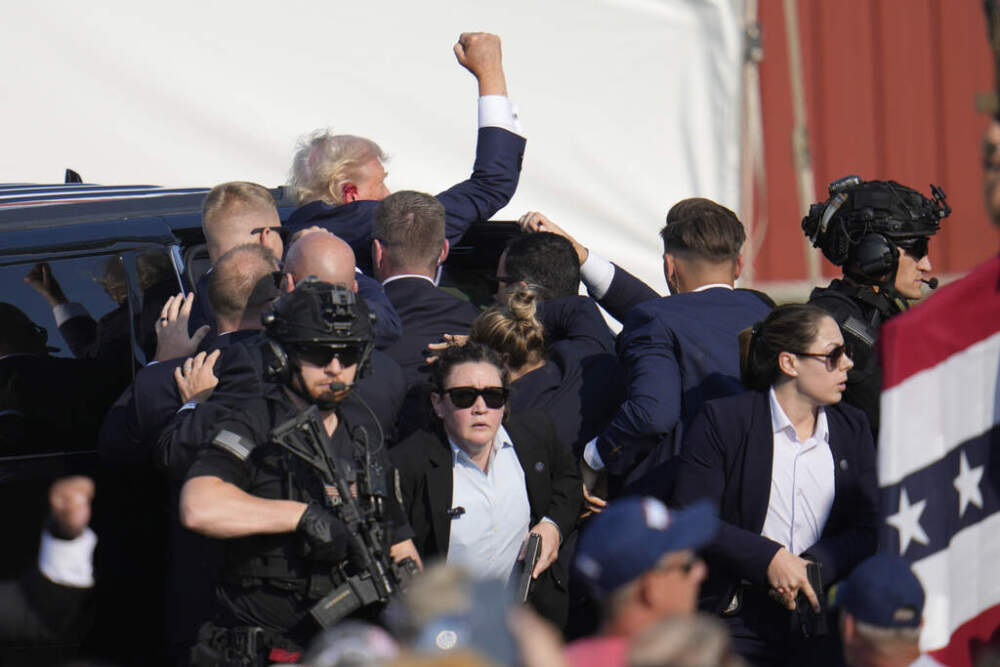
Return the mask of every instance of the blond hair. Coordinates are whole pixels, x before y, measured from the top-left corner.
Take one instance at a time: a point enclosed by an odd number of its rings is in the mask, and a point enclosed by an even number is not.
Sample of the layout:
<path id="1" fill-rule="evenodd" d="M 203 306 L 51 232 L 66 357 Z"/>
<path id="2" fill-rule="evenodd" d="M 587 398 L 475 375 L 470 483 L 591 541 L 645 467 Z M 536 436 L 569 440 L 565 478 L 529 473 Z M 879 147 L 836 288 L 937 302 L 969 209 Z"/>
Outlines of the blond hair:
<path id="1" fill-rule="evenodd" d="M 319 129 L 299 140 L 289 176 L 289 184 L 293 189 L 300 205 L 319 200 L 334 205 L 344 204 L 342 187 L 356 177 L 359 168 L 374 159 L 384 162 L 386 157 L 381 148 L 369 139 L 352 135 L 334 135 L 330 129 Z"/>
<path id="2" fill-rule="evenodd" d="M 514 371 L 530 363 L 534 363 L 543 358 L 545 344 L 544 327 L 536 316 L 539 298 L 539 288 L 531 285 L 518 285 L 509 294 L 506 304 L 492 307 L 474 320 L 470 332 L 470 340 L 490 346 L 500 353 L 508 370 Z"/>

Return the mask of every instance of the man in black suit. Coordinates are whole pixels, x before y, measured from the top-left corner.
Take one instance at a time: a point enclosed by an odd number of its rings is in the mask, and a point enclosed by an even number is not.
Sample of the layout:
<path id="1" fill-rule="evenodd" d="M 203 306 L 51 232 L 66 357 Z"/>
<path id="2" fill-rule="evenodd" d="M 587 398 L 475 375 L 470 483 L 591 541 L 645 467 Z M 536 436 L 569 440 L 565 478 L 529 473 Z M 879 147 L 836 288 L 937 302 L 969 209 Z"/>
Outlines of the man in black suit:
<path id="1" fill-rule="evenodd" d="M 438 342 L 445 333 L 465 334 L 479 312 L 475 306 L 437 287 L 438 269 L 448 255 L 449 244 L 445 236 L 445 210 L 443 205 L 431 195 L 412 191 L 399 191 L 382 200 L 376 209 L 373 230 L 372 256 L 375 274 L 385 288 L 386 293 L 401 318 L 403 329 L 402 338 L 385 351 L 403 368 L 408 394 L 400 420 L 401 431 L 408 432 L 426 423 L 428 373 L 425 361 L 426 345 Z"/>
<path id="2" fill-rule="evenodd" d="M 336 234 L 350 244 L 363 271 L 371 274 L 369 250 L 374 212 L 378 202 L 390 194 L 385 182 L 384 153 L 371 139 L 350 135 L 337 135 L 325 130 L 318 130 L 303 139 L 293 161 L 290 181 L 302 205 L 288 218 L 288 227 L 294 231 L 318 225 Z M 499 37 L 488 33 L 463 33 L 453 48 L 458 62 L 475 76 L 478 84 L 479 126 L 475 162 L 471 177 L 436 195 L 446 211 L 447 238 L 454 243 L 461 239 L 471 224 L 488 219 L 507 204 L 517 188 L 525 144 L 516 110 L 508 98 Z"/>
<path id="3" fill-rule="evenodd" d="M 158 337 L 156 363 L 146 367 L 110 410 L 101 431 L 99 446 L 102 457 L 130 461 L 148 460 L 153 453 L 151 449 L 161 431 L 179 409 L 188 408 L 207 398 L 216 382 L 213 369 L 222 349 L 253 336 L 262 328 L 260 316 L 280 294 L 273 275 L 279 270 L 277 258 L 267 247 L 257 244 L 245 244 L 232 248 L 219 258 L 205 288 L 218 325 L 218 333 L 206 350 L 197 354 L 199 339 L 188 335 L 188 322 L 192 308 L 193 294 L 175 296 L 165 305 L 156 329 Z"/>

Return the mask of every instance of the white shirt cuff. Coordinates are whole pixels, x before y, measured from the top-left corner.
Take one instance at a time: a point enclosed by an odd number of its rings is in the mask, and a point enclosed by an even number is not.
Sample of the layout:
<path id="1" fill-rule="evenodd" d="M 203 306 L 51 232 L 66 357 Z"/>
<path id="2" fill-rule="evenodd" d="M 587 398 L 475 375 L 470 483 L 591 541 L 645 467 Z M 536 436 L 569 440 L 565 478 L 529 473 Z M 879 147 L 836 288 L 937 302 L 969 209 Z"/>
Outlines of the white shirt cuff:
<path id="1" fill-rule="evenodd" d="M 595 438 L 587 443 L 584 450 L 583 457 L 584 461 L 595 471 L 599 471 L 604 469 L 605 465 L 599 454 L 597 446 L 597 438 Z"/>
<path id="2" fill-rule="evenodd" d="M 68 320 L 80 316 L 89 316 L 89 313 L 81 303 L 75 302 L 69 302 L 56 305 L 53 309 L 53 314 L 56 321 L 57 327 L 62 325 Z"/>
<path id="3" fill-rule="evenodd" d="M 97 541 L 97 536 L 89 527 L 80 536 L 71 540 L 58 539 L 50 534 L 48 530 L 43 530 L 39 555 L 39 569 L 44 576 L 56 584 L 80 588 L 89 588 L 94 586 L 93 569 L 93 554 Z"/>
<path id="4" fill-rule="evenodd" d="M 581 266 L 581 278 L 588 290 L 595 299 L 602 299 L 609 289 L 615 274 L 615 267 L 611 262 L 588 249 L 588 257 Z"/>
<path id="5" fill-rule="evenodd" d="M 199 403 L 196 401 L 188 401 L 180 407 L 177 411 L 179 413 L 183 411 L 189 410 L 197 408 Z"/>
<path id="6" fill-rule="evenodd" d="M 487 95 L 478 98 L 478 109 L 479 127 L 500 127 L 523 137 L 523 132 L 519 118 L 519 114 L 517 106 L 513 104 L 507 96 L 501 95 Z"/>

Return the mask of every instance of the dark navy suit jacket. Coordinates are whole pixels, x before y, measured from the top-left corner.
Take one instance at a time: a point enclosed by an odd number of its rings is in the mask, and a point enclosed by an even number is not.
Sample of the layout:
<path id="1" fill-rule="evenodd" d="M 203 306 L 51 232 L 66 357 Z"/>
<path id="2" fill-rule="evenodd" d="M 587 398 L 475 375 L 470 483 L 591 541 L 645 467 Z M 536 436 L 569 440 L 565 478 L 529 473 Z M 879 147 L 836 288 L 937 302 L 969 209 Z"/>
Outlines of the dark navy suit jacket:
<path id="1" fill-rule="evenodd" d="M 548 412 L 555 422 L 559 440 L 579 455 L 584 445 L 598 434 L 614 415 L 624 397 L 624 374 L 614 350 L 614 339 L 593 300 L 581 295 L 548 300 L 540 303 L 538 317 L 545 329 L 547 363 L 512 382 L 510 404 L 512 411 L 518 412 L 530 409 L 540 409 Z"/>
<path id="2" fill-rule="evenodd" d="M 408 388 L 426 380 L 428 375 L 420 369 L 425 366 L 425 353 L 427 344 L 440 341 L 444 333 L 468 333 L 471 324 L 480 311 L 472 304 L 437 287 L 427 279 L 416 277 L 394 279 L 384 285 L 387 296 L 401 318 L 403 330 L 400 340 L 386 350 L 387 354 L 399 363 L 403 370 Z"/>
<path id="3" fill-rule="evenodd" d="M 102 457 L 124 461 L 149 461 L 153 453 L 152 448 L 160 433 L 182 406 L 182 402 L 173 374 L 175 369 L 183 364 L 187 357 L 181 357 L 144 367 L 136 376 L 135 380 L 118 399 L 108 412 L 100 431 L 99 448 Z M 258 336 L 259 331 L 238 331 L 215 337 L 205 351 L 210 352 L 225 349 L 238 342 Z"/>
<path id="4" fill-rule="evenodd" d="M 598 451 L 610 475 L 624 476 L 648 459 L 651 453 L 663 459 L 668 458 L 674 446 L 663 447 L 663 441 L 673 435 L 676 427 L 688 425 L 706 400 L 740 393 L 738 333 L 766 316 L 770 308 L 754 293 L 732 290 L 721 287 L 644 301 L 630 310 L 619 340 L 620 354 L 628 376 L 627 397 L 620 410 L 598 439 Z"/>
<path id="5" fill-rule="evenodd" d="M 484 127 L 479 129 L 474 168 L 470 178 L 457 184 L 437 195 L 446 212 L 446 236 L 451 244 L 458 242 L 472 223 L 487 220 L 506 205 L 516 190 L 526 141 L 523 137 L 498 127 Z M 285 225 L 292 233 L 313 225 L 324 227 L 351 245 L 355 252 L 357 266 L 371 276 L 370 244 L 374 212 L 378 201 L 357 201 L 342 205 L 331 205 L 321 201 L 313 201 L 295 210 Z"/>
<path id="6" fill-rule="evenodd" d="M 769 500 L 773 454 L 773 436 L 768 392 L 749 392 L 708 402 L 686 432 L 671 505 L 683 507 L 705 497 L 717 502 L 723 524 L 718 537 L 704 550 L 710 573 L 702 588 L 702 603 L 705 610 L 719 611 L 742 578 L 761 586 L 767 586 L 766 568 L 781 545 L 761 536 Z M 803 552 L 821 564 L 824 587 L 844 577 L 862 560 L 875 552 L 877 541 L 878 507 L 875 450 L 866 418 L 860 410 L 842 403 L 826 407 L 835 478 L 835 500 L 819 541 Z"/>
<path id="7" fill-rule="evenodd" d="M 401 438 L 429 424 L 430 413 L 429 400 L 429 370 L 425 363 L 427 344 L 441 341 L 444 333 L 468 334 L 472 321 L 479 315 L 479 310 L 473 305 L 437 287 L 427 279 L 416 277 L 407 277 L 390 281 L 384 285 L 387 296 L 399 314 L 404 329 L 401 338 L 384 352 L 398 363 L 402 369 L 407 389 L 406 397 L 399 416 L 399 433 Z"/>

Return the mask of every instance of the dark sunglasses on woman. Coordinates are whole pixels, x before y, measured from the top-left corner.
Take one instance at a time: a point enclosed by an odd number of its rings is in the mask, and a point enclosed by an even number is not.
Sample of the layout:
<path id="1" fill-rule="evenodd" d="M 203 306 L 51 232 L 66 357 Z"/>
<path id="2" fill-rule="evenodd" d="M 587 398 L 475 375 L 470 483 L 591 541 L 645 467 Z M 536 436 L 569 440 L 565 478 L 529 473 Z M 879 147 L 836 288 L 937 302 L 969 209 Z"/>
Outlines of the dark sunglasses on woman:
<path id="1" fill-rule="evenodd" d="M 487 387 L 480 389 L 473 387 L 453 387 L 443 391 L 449 396 L 452 403 L 456 408 L 463 409 L 471 407 L 479 396 L 482 396 L 487 407 L 493 409 L 498 409 L 504 407 L 510 391 L 502 387 Z"/>

